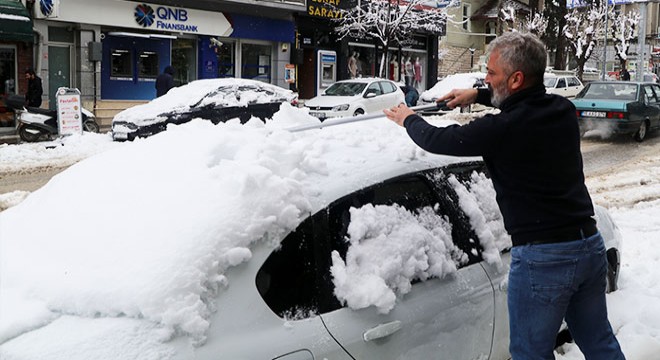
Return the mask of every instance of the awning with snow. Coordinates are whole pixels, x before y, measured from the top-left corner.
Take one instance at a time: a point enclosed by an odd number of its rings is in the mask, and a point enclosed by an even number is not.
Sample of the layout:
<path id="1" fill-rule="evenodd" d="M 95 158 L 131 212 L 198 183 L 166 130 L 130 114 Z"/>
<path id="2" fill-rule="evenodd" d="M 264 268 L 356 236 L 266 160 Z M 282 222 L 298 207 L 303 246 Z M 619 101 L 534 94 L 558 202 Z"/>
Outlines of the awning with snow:
<path id="1" fill-rule="evenodd" d="M 16 41 L 33 42 L 33 26 L 32 21 L 27 10 L 21 2 L 17 0 L 0 0 L 0 41 Z"/>

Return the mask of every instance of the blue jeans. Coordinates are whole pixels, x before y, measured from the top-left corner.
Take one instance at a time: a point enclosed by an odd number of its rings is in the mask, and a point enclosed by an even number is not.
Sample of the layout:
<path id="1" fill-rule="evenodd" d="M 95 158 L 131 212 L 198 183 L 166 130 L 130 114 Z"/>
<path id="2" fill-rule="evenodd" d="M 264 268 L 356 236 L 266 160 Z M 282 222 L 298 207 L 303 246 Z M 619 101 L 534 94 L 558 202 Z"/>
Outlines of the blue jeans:
<path id="1" fill-rule="evenodd" d="M 510 351 L 513 360 L 555 359 L 553 352 L 557 334 L 564 318 L 573 338 L 587 360 L 614 360 L 625 359 L 608 321 L 605 295 L 607 266 L 604 243 L 599 232 L 590 237 L 568 242 L 517 246 L 512 249 L 512 257 L 509 275 L 508 301 L 510 324 Z"/>

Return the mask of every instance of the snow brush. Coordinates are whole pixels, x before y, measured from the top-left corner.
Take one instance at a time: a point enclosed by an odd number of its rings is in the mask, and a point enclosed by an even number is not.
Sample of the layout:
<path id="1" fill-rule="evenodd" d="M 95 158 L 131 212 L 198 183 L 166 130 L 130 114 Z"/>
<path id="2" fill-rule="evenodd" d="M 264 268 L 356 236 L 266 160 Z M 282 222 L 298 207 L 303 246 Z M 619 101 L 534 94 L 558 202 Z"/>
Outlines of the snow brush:
<path id="1" fill-rule="evenodd" d="M 367 114 L 343 118 L 339 118 L 323 122 L 321 124 L 305 125 L 285 129 L 291 132 L 297 132 L 315 129 L 319 129 L 331 126 L 334 126 L 342 124 L 357 122 L 369 120 L 386 116 L 380 111 L 379 113 Z M 422 105 L 409 108 L 415 112 L 430 110 L 448 110 L 446 101 L 443 101 L 432 104 Z"/>

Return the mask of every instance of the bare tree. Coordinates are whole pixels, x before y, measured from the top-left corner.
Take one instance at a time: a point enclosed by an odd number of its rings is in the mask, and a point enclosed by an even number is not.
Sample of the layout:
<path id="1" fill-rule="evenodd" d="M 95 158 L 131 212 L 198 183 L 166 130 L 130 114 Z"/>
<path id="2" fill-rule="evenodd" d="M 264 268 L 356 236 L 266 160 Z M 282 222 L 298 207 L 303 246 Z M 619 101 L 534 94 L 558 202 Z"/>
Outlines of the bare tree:
<path id="1" fill-rule="evenodd" d="M 583 74 L 584 66 L 593 53 L 598 38 L 600 34 L 604 34 L 604 21 L 606 5 L 597 4 L 593 4 L 586 8 L 574 8 L 565 16 L 566 24 L 563 29 L 563 34 L 569 43 L 569 47 L 577 63 L 577 71 L 576 75 L 581 79 Z"/>
<path id="2" fill-rule="evenodd" d="M 637 38 L 636 27 L 640 20 L 640 13 L 636 10 L 625 13 L 620 12 L 615 14 L 613 10 L 608 14 L 612 20 L 610 31 L 613 39 L 616 52 L 616 57 L 619 59 L 621 68 L 626 66 L 628 52 L 631 44 L 631 40 L 635 40 Z"/>
<path id="3" fill-rule="evenodd" d="M 440 35 L 446 28 L 447 17 L 445 11 L 428 5 L 429 0 L 370 0 L 363 1 L 361 6 L 346 10 L 341 18 L 337 20 L 338 24 L 334 29 L 340 40 L 348 36 L 359 38 L 370 37 L 377 40 L 382 47 L 383 51 L 380 62 L 378 75 L 384 78 L 388 61 L 387 57 L 389 47 L 399 44 L 414 33 L 422 31 Z"/>

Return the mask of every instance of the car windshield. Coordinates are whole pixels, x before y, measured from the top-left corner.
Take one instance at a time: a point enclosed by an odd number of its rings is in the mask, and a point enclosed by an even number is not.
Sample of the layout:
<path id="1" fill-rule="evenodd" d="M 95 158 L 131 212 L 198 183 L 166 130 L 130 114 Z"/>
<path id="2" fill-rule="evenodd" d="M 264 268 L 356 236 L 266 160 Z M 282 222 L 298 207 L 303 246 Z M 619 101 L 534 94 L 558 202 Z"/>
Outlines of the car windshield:
<path id="1" fill-rule="evenodd" d="M 336 83 L 332 85 L 325 91 L 325 95 L 336 96 L 353 96 L 361 94 L 364 89 L 367 85 L 367 83 L 355 82 L 344 82 L 340 83 Z"/>
<path id="2" fill-rule="evenodd" d="M 544 78 L 544 86 L 547 87 L 554 87 L 557 81 L 557 78 L 555 77 L 548 77 Z"/>
<path id="3" fill-rule="evenodd" d="M 629 100 L 635 100 L 637 97 L 637 84 L 611 83 L 590 83 L 576 98 L 595 99 Z"/>

